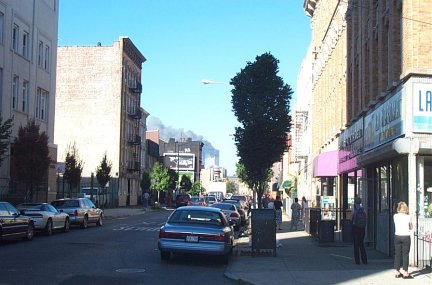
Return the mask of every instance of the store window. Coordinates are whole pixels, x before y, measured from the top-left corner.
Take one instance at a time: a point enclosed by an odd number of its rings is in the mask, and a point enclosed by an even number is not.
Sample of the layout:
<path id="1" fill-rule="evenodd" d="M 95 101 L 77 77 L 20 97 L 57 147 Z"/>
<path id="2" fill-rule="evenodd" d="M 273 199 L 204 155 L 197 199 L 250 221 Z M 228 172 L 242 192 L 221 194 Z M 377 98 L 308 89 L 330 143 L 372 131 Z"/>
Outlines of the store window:
<path id="1" fill-rule="evenodd" d="M 432 218 L 432 159 L 425 161 L 424 170 L 424 196 L 423 200 L 424 210 L 424 214 L 426 218 Z"/>

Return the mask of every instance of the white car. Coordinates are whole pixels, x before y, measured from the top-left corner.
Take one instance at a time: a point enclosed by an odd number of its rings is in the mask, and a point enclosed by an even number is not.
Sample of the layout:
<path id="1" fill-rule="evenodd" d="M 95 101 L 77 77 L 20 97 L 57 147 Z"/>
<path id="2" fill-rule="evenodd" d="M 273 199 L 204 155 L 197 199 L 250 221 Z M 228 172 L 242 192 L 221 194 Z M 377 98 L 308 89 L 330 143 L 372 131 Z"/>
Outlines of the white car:
<path id="1" fill-rule="evenodd" d="M 43 231 L 48 235 L 52 234 L 54 230 L 59 229 L 65 232 L 68 232 L 70 228 L 70 219 L 68 214 L 62 211 L 57 210 L 55 207 L 48 203 L 23 203 L 16 206 L 16 208 L 24 215 L 30 217 L 34 222 L 34 227 L 36 230 Z"/>

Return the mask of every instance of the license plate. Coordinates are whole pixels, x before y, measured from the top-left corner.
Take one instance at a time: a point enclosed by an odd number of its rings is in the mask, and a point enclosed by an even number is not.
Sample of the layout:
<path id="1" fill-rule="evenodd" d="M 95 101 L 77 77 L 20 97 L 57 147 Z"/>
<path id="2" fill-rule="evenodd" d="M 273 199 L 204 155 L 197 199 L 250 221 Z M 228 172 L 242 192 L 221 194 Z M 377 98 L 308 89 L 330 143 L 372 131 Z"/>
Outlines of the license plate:
<path id="1" fill-rule="evenodd" d="M 198 242 L 198 236 L 186 236 L 186 242 Z"/>

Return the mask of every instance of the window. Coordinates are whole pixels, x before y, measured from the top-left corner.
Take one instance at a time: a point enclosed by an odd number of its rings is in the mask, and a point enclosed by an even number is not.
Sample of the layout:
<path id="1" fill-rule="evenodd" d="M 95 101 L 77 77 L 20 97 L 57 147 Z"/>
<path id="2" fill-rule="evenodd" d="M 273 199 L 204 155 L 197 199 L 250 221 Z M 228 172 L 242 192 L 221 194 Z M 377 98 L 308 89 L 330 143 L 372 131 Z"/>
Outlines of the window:
<path id="1" fill-rule="evenodd" d="M 18 50 L 19 33 L 19 26 L 16 24 L 14 24 L 12 35 L 12 49 L 17 52 Z"/>
<path id="2" fill-rule="evenodd" d="M 3 43 L 4 26 L 4 13 L 0 12 L 0 43 Z"/>
<path id="3" fill-rule="evenodd" d="M 46 45 L 44 51 L 44 69 L 48 71 L 49 69 L 49 56 L 50 52 L 49 48 L 50 49 L 48 45 Z"/>
<path id="4" fill-rule="evenodd" d="M 28 99 L 29 87 L 29 83 L 28 81 L 24 81 L 23 83 L 22 94 L 22 98 L 21 111 L 27 113 L 28 111 Z"/>
<path id="5" fill-rule="evenodd" d="M 48 92 L 40 88 L 37 89 L 36 100 L 36 118 L 45 121 L 47 120 L 47 108 L 48 96 Z"/>
<path id="6" fill-rule="evenodd" d="M 28 32 L 24 32 L 23 34 L 22 43 L 22 54 L 24 58 L 28 58 L 29 56 L 29 34 Z"/>
<path id="7" fill-rule="evenodd" d="M 41 41 L 39 41 L 38 48 L 38 66 L 41 67 L 42 67 L 43 53 L 43 42 Z"/>
<path id="8" fill-rule="evenodd" d="M 12 97 L 12 107 L 13 109 L 17 109 L 18 101 L 18 95 L 19 81 L 19 77 L 15 75 L 14 74 L 13 80 Z"/>

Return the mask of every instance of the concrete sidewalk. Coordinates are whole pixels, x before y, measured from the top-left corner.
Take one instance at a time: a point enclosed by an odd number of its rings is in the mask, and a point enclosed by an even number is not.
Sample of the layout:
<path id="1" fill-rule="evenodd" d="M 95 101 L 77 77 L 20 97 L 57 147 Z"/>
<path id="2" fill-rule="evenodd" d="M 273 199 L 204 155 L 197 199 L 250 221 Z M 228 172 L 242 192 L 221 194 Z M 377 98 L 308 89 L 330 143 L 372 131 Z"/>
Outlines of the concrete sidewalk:
<path id="1" fill-rule="evenodd" d="M 416 268 L 410 268 L 414 279 L 394 278 L 393 259 L 368 247 L 367 249 L 368 265 L 356 265 L 353 258 L 353 247 L 351 243 L 336 242 L 320 243 L 303 231 L 288 231 L 291 222 L 284 216 L 282 230 L 277 232 L 276 236 L 278 245 L 276 256 L 251 256 L 251 250 L 250 237 L 238 238 L 235 253 L 225 273 L 226 277 L 238 281 L 238 284 L 287 285 L 294 284 L 302 285 L 351 284 L 356 285 L 407 284 L 432 285 L 431 269 L 420 270 Z"/>

